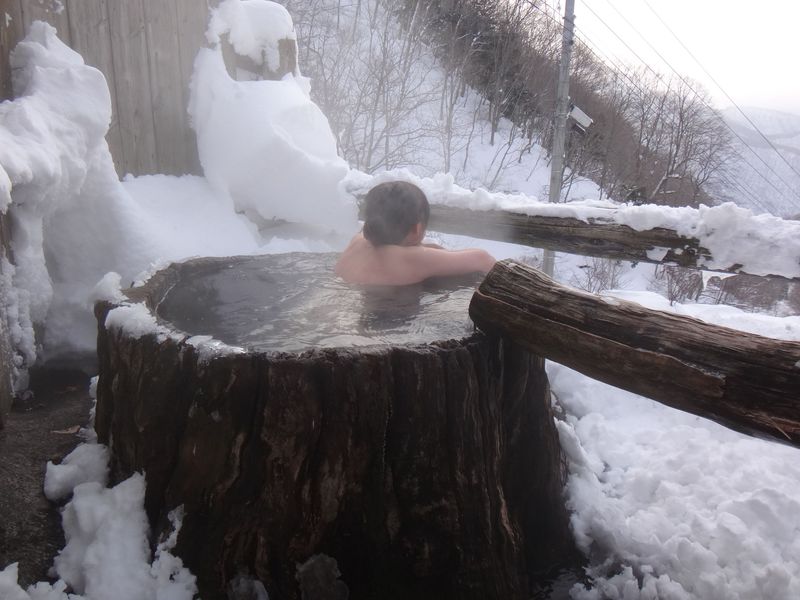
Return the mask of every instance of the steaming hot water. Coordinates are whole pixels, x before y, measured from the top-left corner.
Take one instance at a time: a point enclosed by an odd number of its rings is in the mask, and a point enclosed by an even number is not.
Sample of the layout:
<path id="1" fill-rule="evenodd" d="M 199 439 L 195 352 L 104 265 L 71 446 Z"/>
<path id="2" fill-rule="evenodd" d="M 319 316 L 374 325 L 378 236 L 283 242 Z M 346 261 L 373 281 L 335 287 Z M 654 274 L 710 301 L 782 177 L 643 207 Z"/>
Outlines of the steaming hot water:
<path id="1" fill-rule="evenodd" d="M 394 287 L 350 286 L 333 275 L 336 254 L 285 254 L 266 257 L 244 257 L 194 266 L 185 273 L 157 307 L 158 316 L 188 334 L 211 336 L 230 345 L 261 351 L 297 352 L 312 348 L 383 344 L 417 344 L 464 337 L 474 332 L 468 313 L 468 304 L 479 280 L 475 277 L 431 281 L 412 286 Z"/>

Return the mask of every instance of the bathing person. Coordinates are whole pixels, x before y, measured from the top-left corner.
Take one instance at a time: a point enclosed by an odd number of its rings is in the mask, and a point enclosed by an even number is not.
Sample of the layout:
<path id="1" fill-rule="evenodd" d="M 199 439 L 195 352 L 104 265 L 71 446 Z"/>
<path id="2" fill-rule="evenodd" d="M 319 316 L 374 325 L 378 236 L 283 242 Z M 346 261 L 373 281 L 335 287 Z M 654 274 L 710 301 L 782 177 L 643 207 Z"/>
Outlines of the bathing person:
<path id="1" fill-rule="evenodd" d="M 362 232 L 355 236 L 339 258 L 335 268 L 335 273 L 349 283 L 372 285 L 404 285 L 418 283 L 431 277 L 450 276 L 476 272 L 487 273 L 495 263 L 495 259 L 482 249 L 471 249 L 448 251 L 434 244 L 423 244 L 430 211 L 429 205 L 424 193 L 415 185 L 401 181 L 380 184 L 370 190 L 366 196 L 364 210 L 365 223 Z"/>

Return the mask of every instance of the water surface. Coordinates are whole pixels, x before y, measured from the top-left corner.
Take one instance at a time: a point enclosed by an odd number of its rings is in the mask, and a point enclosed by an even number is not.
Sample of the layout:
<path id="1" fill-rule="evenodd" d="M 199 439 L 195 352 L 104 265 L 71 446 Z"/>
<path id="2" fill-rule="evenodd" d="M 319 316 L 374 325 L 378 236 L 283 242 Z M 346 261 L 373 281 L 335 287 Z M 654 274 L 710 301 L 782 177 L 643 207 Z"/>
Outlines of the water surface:
<path id="1" fill-rule="evenodd" d="M 430 281 L 410 286 L 350 286 L 334 275 L 335 254 L 294 254 L 240 257 L 214 262 L 189 264 L 183 267 L 180 280 L 166 295 L 157 308 L 158 315 L 189 335 L 209 335 L 228 344 L 263 351 L 298 352 L 309 348 L 383 344 L 414 344 L 465 337 L 474 331 L 468 315 L 468 305 L 479 279 L 475 276 Z"/>

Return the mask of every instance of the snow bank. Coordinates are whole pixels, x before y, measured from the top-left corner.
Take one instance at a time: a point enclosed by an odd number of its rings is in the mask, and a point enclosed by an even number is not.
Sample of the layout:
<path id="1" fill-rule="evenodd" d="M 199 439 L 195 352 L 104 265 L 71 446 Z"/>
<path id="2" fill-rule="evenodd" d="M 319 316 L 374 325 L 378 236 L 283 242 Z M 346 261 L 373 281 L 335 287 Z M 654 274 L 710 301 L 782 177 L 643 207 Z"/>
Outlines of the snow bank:
<path id="1" fill-rule="evenodd" d="M 143 216 L 121 188 L 104 138 L 111 117 L 110 98 L 104 76 L 57 39 L 55 29 L 39 21 L 32 25 L 28 36 L 16 48 L 11 56 L 17 100 L 0 104 L 0 166 L 6 175 L 1 178 L 11 226 L 14 266 L 4 265 L 3 274 L 10 279 L 17 296 L 11 302 L 17 315 L 11 329 L 19 328 L 16 342 L 21 367 L 32 364 L 38 345 L 44 342 L 47 354 L 53 358 L 77 349 L 94 348 L 94 324 L 86 295 L 105 272 L 115 269 L 126 275 L 133 274 L 152 252 L 158 251 L 151 239 L 135 226 Z M 34 340 L 32 324 L 45 324 L 43 340 Z"/>
<path id="2" fill-rule="evenodd" d="M 425 191 L 431 203 L 480 211 L 503 210 L 535 216 L 546 216 L 572 218 L 587 222 L 611 223 L 629 226 L 637 232 L 661 227 L 674 230 L 681 235 L 698 239 L 701 245 L 709 250 L 713 259 L 700 265 L 713 269 L 725 269 L 738 264 L 748 273 L 756 275 L 781 275 L 787 277 L 800 277 L 800 222 L 787 220 L 767 214 L 757 215 L 732 203 L 727 203 L 713 207 L 702 206 L 698 209 L 650 205 L 630 206 L 604 200 L 585 200 L 554 204 L 543 202 L 522 194 L 491 193 L 483 189 L 469 190 L 456 185 L 451 174 L 438 174 L 429 178 L 417 177 L 407 170 L 387 171 L 374 176 L 352 170 L 342 186 L 351 195 L 364 195 L 373 185 L 392 180 L 404 180 L 413 182 Z"/>
<path id="3" fill-rule="evenodd" d="M 592 380 L 557 364 L 547 365 L 553 390 L 566 414 L 557 427 L 571 467 L 567 491 L 576 540 L 583 551 L 601 561 L 592 568 L 593 589 L 573 589 L 574 599 L 624 598 L 632 600 L 661 598 L 711 600 L 788 600 L 800 597 L 800 450 L 744 436 L 716 424 Z M 749 314 L 726 306 L 674 305 L 677 312 L 764 335 L 800 340 L 800 320 Z M 635 299 L 669 311 L 668 302 L 654 294 L 634 293 Z"/>
<path id="4" fill-rule="evenodd" d="M 657 293 L 647 291 L 625 290 L 611 290 L 600 294 L 631 301 L 651 309 L 671 312 L 696 318 L 710 323 L 775 339 L 800 340 L 800 315 L 779 317 L 766 314 L 747 312 L 732 306 L 713 304 L 687 304 L 675 303 L 671 305 L 668 299 Z"/>
<path id="5" fill-rule="evenodd" d="M 353 232 L 357 229 L 355 204 L 339 191 L 338 185 L 348 172 L 347 164 L 337 155 L 336 142 L 326 118 L 308 96 L 307 81 L 297 74 L 289 74 L 281 81 L 235 81 L 228 75 L 218 37 L 228 31 L 235 50 L 255 59 L 263 52 L 264 60 L 274 61 L 278 38 L 291 34 L 290 21 L 283 8 L 265 0 L 226 0 L 214 11 L 208 37 L 216 46 L 200 50 L 195 62 L 189 110 L 193 126 L 197 134 L 199 154 L 206 178 L 217 193 L 230 201 L 237 210 L 264 220 L 277 219 L 322 225 L 338 231 Z"/>
<path id="6" fill-rule="evenodd" d="M 213 187 L 204 178 L 156 176 L 118 180 L 105 138 L 111 116 L 111 102 L 104 76 L 58 40 L 54 28 L 38 21 L 12 54 L 17 100 L 0 103 L 0 210 L 7 211 L 12 230 L 13 265 L 6 261 L 0 267 L 0 290 L 8 317 L 8 327 L 17 353 L 15 360 L 17 389 L 27 387 L 26 370 L 37 358 L 55 359 L 93 356 L 97 337 L 92 303 L 108 291 L 108 281 L 98 286 L 108 272 L 116 272 L 123 288 L 158 266 L 195 256 L 217 256 L 313 249 L 331 250 L 327 244 L 266 238 L 243 213 L 320 223 L 327 228 L 355 229 L 354 207 L 341 199 L 337 187 L 347 168 L 337 156 L 328 124 L 291 76 L 286 82 L 258 82 L 242 87 L 224 74 L 223 85 L 195 103 L 205 117 L 195 121 L 206 144 L 200 152 L 210 160 Z M 241 3 L 226 2 L 220 12 L 239 17 L 241 10 L 261 16 L 251 20 L 239 20 L 230 31 L 244 49 L 249 39 L 267 49 L 267 41 L 290 34 L 282 7 L 261 0 Z M 203 69 L 206 60 L 223 69 L 219 52 L 208 50 L 199 56 L 196 82 L 219 83 L 214 65 Z M 218 33 L 223 21 L 219 15 L 214 19 Z M 41 338 L 34 337 L 34 325 L 40 326 Z"/>

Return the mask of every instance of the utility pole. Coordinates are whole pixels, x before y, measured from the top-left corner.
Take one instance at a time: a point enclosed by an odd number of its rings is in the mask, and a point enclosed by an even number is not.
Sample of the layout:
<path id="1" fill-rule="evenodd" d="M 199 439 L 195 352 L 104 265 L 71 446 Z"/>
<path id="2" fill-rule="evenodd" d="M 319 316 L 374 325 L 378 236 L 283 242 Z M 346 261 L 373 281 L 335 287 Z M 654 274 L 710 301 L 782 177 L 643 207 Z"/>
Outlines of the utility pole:
<path id="1" fill-rule="evenodd" d="M 574 20 L 574 0 L 566 0 L 562 38 L 562 48 L 560 60 L 554 121 L 553 146 L 551 158 L 551 173 L 549 191 L 549 203 L 556 203 L 560 201 L 560 197 L 566 148 L 566 126 L 568 115 L 569 87 L 569 71 L 573 42 Z M 554 267 L 554 252 L 546 249 L 543 256 L 543 271 L 549 276 L 553 277 Z"/>

